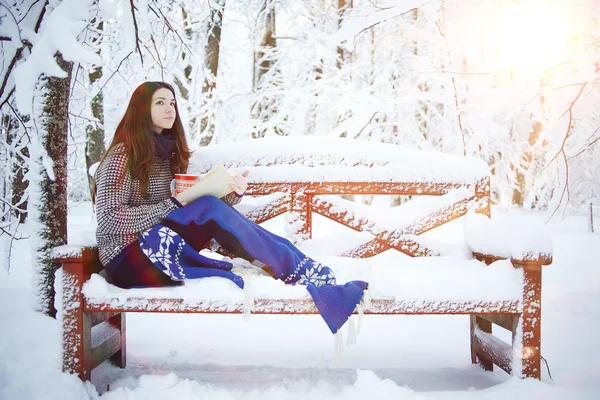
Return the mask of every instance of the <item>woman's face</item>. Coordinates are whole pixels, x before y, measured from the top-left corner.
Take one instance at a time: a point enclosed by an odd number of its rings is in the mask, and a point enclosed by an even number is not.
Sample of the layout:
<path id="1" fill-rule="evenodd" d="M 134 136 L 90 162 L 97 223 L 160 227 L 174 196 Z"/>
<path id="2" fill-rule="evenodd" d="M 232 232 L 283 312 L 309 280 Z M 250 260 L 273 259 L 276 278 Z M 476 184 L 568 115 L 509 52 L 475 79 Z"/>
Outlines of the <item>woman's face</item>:
<path id="1" fill-rule="evenodd" d="M 172 128 L 176 117 L 175 100 L 172 92 L 166 88 L 160 88 L 153 93 L 151 104 L 151 117 L 154 130 L 158 133 L 162 133 L 163 129 L 168 129 Z"/>

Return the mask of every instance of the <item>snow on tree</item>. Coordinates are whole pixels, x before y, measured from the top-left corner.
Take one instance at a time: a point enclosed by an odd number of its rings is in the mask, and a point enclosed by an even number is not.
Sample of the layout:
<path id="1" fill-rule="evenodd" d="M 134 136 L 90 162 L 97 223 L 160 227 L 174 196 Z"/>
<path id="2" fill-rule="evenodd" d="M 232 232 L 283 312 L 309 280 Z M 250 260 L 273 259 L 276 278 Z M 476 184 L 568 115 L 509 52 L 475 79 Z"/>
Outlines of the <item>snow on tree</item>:
<path id="1" fill-rule="evenodd" d="M 66 217 L 67 191 L 67 173 L 66 169 L 68 114 L 72 60 L 98 62 L 99 58 L 79 45 L 78 36 L 85 27 L 94 1 L 65 0 L 64 2 L 23 2 L 3 7 L 6 12 L 4 18 L 12 17 L 13 24 L 9 35 L 12 50 L 10 67 L 3 70 L 2 107 L 10 105 L 14 98 L 17 108 L 13 116 L 27 116 L 28 120 L 20 119 L 29 135 L 29 169 L 25 177 L 28 182 L 28 209 L 32 235 L 31 239 L 34 287 L 37 293 L 37 309 L 53 316 L 57 313 L 54 307 L 54 273 L 58 266 L 50 261 L 49 254 L 54 246 L 65 244 L 67 239 Z"/>

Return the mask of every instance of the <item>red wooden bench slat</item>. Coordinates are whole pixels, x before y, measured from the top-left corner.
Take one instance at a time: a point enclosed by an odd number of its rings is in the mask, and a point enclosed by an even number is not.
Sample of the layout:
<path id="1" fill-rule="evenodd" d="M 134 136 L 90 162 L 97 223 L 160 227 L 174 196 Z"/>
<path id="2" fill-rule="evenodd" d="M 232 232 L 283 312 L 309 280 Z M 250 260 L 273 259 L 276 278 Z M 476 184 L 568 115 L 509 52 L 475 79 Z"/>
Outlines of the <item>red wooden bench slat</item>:
<path id="1" fill-rule="evenodd" d="M 85 311 L 90 312 L 110 311 L 115 312 L 149 312 L 172 313 L 196 313 L 239 314 L 244 313 L 244 304 L 237 302 L 226 302 L 210 301 L 191 303 L 183 299 L 163 298 L 137 298 L 133 297 L 121 302 L 118 298 L 86 298 Z M 373 299 L 368 310 L 363 311 L 365 315 L 432 314 L 467 314 L 492 312 L 504 314 L 520 313 L 521 309 L 520 302 L 508 300 L 498 301 L 423 301 L 416 300 L 412 301 L 389 299 Z M 311 299 L 255 299 L 252 314 L 314 314 L 318 313 Z"/>

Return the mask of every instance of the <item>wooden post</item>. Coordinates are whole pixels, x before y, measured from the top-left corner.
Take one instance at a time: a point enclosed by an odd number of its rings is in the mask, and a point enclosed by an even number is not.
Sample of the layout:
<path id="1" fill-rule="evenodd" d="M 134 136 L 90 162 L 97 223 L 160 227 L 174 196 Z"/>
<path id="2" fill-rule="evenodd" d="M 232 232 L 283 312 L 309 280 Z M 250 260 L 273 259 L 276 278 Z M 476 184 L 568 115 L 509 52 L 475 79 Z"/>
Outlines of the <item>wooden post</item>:
<path id="1" fill-rule="evenodd" d="M 491 371 L 493 370 L 493 362 L 483 355 L 477 352 L 475 343 L 476 341 L 475 334 L 476 336 L 476 328 L 484 332 L 492 334 L 492 323 L 480 317 L 476 314 L 470 314 L 470 323 L 471 345 L 471 360 L 473 364 L 478 363 L 484 370 Z"/>
<path id="2" fill-rule="evenodd" d="M 478 328 L 482 331 L 488 333 L 492 333 L 492 323 L 480 317 L 476 314 L 470 314 L 470 336 L 471 358 L 472 364 L 479 363 L 484 370 L 493 371 L 493 362 L 482 355 L 476 352 L 476 328 Z M 475 253 L 475 258 L 489 265 L 496 260 L 494 257 L 488 256 L 483 254 Z M 476 190 L 479 197 L 479 189 Z M 480 188 L 479 184 L 477 187 Z"/>
<path id="3" fill-rule="evenodd" d="M 512 259 L 511 261 L 514 267 L 523 269 L 524 282 L 522 295 L 523 303 L 523 311 L 517 323 L 511 321 L 510 328 L 513 333 L 513 352 L 512 369 L 514 376 L 519 374 L 523 377 L 532 377 L 541 380 L 541 297 L 542 267 L 552 263 L 552 256 L 542 255 L 536 258 L 522 260 Z M 488 332 L 486 324 L 481 323 L 481 318 L 471 314 L 471 354 L 472 362 L 480 361 L 480 355 L 476 354 L 474 340 L 475 327 L 478 326 L 482 331 L 491 333 L 491 323 Z M 500 258 L 498 257 L 484 254 L 474 253 L 475 257 L 489 265 Z M 483 363 L 482 366 L 487 369 Z"/>
<path id="4" fill-rule="evenodd" d="M 292 213 L 292 217 L 288 222 L 288 237 L 291 237 L 294 244 L 297 244 L 312 237 L 312 218 L 311 205 L 312 195 L 308 195 L 303 191 L 299 191 L 295 193 L 292 193 L 290 211 Z"/>
<path id="5" fill-rule="evenodd" d="M 73 256 L 57 256 L 54 261 L 62 264 L 63 272 L 63 294 L 62 298 L 63 318 L 63 371 L 77 374 L 82 381 L 90 380 L 93 367 L 91 351 L 91 338 L 92 318 L 90 314 L 85 312 L 85 301 L 82 291 L 83 284 L 89 279 L 92 273 L 100 271 L 102 267 L 99 262 L 96 248 L 80 248 L 80 254 Z"/>
<path id="6" fill-rule="evenodd" d="M 121 312 L 116 315 L 108 320 L 108 323 L 115 327 L 119 330 L 120 342 L 120 350 L 110 357 L 110 359 L 113 363 L 121 368 L 125 368 L 126 366 L 126 313 Z"/>
<path id="7" fill-rule="evenodd" d="M 85 249 L 80 256 L 55 260 L 62 263 L 63 274 L 63 371 L 77 374 L 82 381 L 90 380 L 91 368 L 91 319 L 84 311 L 84 300 L 81 288 L 90 276 L 89 268 L 86 268 Z"/>
<path id="8" fill-rule="evenodd" d="M 521 343 L 513 343 L 517 350 L 516 354 L 520 354 L 520 360 L 514 360 L 518 363 L 520 361 L 520 370 L 523 377 L 532 377 L 537 379 L 541 379 L 541 285 L 542 277 L 541 273 L 542 265 L 541 263 L 513 260 L 513 266 L 523 268 L 524 276 L 523 299 L 523 312 L 517 328 L 517 332 L 516 339 Z"/>
<path id="9" fill-rule="evenodd" d="M 477 212 L 482 213 L 488 216 L 488 218 L 491 217 L 490 183 L 490 177 L 485 177 L 476 183 L 475 188 L 475 195 L 478 201 Z"/>

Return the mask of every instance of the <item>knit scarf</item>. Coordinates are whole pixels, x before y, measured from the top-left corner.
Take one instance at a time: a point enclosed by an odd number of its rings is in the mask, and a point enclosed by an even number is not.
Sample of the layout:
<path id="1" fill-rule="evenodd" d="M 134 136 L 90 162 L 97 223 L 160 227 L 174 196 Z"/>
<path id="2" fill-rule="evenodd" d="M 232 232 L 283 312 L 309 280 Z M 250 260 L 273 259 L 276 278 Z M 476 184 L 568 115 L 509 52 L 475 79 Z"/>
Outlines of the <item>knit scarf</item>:
<path id="1" fill-rule="evenodd" d="M 171 158 L 174 154 L 176 150 L 175 142 L 170 134 L 166 133 L 164 135 L 153 131 L 154 140 L 155 144 L 155 156 L 162 160 Z"/>

